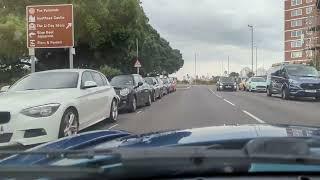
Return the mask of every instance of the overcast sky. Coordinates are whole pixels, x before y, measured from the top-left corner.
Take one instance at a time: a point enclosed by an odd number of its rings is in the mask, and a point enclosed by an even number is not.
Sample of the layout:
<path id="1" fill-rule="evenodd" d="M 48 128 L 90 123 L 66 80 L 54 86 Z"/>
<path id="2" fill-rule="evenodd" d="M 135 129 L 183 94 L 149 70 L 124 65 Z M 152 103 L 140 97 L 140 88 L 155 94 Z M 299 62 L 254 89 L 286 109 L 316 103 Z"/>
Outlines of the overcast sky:
<path id="1" fill-rule="evenodd" d="M 283 0 L 142 0 L 142 5 L 146 13 L 150 20 L 150 24 L 166 39 L 169 41 L 172 47 L 180 50 L 185 61 L 185 65 L 177 74 L 178 78 L 187 74 L 194 75 L 194 55 L 196 51 L 198 55 L 197 69 L 198 75 L 220 75 L 222 71 L 222 60 L 224 60 L 224 67 L 227 71 L 227 57 L 230 56 L 230 71 L 234 71 L 238 72 L 244 67 L 251 67 L 251 34 L 247 24 L 253 24 L 255 28 L 254 36 L 255 42 L 258 47 L 258 67 L 262 67 L 269 68 L 272 63 L 283 61 L 283 41 L 284 17 L 283 7 L 284 5 Z"/>

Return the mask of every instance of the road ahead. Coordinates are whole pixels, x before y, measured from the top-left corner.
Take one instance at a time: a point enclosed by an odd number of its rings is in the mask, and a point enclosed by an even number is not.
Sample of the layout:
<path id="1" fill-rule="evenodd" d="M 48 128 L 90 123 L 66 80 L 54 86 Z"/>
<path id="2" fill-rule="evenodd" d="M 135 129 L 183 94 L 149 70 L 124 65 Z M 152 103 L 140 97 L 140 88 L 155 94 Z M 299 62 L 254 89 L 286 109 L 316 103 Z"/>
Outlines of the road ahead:
<path id="1" fill-rule="evenodd" d="M 230 124 L 267 123 L 307 125 L 311 125 L 320 126 L 320 103 L 310 99 L 302 99 L 285 101 L 277 97 L 267 97 L 264 93 L 234 92 L 217 92 L 214 86 L 194 86 L 178 88 L 177 92 L 171 94 L 152 104 L 152 106 L 139 109 L 136 113 L 120 114 L 117 123 L 100 123 L 84 131 L 100 129 L 113 129 L 124 130 L 136 133 L 143 133 L 155 131 L 190 128 Z"/>

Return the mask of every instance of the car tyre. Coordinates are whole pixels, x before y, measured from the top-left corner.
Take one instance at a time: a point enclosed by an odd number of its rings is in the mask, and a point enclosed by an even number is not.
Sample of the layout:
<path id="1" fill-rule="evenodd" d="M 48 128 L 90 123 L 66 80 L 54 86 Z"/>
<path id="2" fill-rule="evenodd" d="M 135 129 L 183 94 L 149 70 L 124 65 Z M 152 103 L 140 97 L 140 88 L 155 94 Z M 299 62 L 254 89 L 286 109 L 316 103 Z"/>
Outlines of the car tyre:
<path id="1" fill-rule="evenodd" d="M 271 88 L 269 86 L 267 89 L 267 96 L 271 97 L 272 95 Z"/>
<path id="2" fill-rule="evenodd" d="M 114 99 L 112 102 L 110 109 L 110 114 L 108 120 L 111 122 L 116 122 L 118 117 L 118 104 L 116 100 Z"/>
<path id="3" fill-rule="evenodd" d="M 152 102 L 155 102 L 156 100 L 156 95 L 155 90 L 152 95 Z"/>
<path id="4" fill-rule="evenodd" d="M 281 95 L 282 99 L 287 100 L 289 100 L 290 99 L 289 92 L 288 88 L 283 88 L 282 91 Z"/>
<path id="5" fill-rule="evenodd" d="M 77 134 L 79 130 L 79 118 L 78 114 L 76 110 L 72 108 L 68 108 L 64 113 L 61 120 L 60 125 L 58 138 L 59 136 L 59 138 L 71 136 Z"/>
<path id="6" fill-rule="evenodd" d="M 147 103 L 146 101 L 146 106 L 151 106 L 152 102 L 151 93 L 149 93 Z"/>
<path id="7" fill-rule="evenodd" d="M 129 112 L 135 112 L 137 109 L 137 100 L 135 96 L 132 98 L 131 104 L 129 110 Z"/>
<path id="8" fill-rule="evenodd" d="M 316 97 L 314 98 L 318 101 L 320 101 L 320 97 Z"/>

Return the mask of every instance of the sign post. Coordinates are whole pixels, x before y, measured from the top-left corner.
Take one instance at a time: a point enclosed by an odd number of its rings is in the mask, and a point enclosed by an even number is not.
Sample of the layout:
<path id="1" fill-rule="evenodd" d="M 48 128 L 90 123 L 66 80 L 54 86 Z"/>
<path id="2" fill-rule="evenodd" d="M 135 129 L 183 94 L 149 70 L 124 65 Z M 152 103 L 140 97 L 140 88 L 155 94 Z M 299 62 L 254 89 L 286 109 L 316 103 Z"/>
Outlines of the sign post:
<path id="1" fill-rule="evenodd" d="M 139 71 L 142 66 L 138 59 L 137 59 L 135 63 L 134 67 L 137 68 L 137 74 L 141 73 Z"/>
<path id="2" fill-rule="evenodd" d="M 35 72 L 35 54 L 30 53 L 30 49 L 34 49 L 41 48 L 69 48 L 70 53 L 69 51 L 70 68 L 73 68 L 73 58 L 74 34 L 73 11 L 73 4 L 62 4 L 60 5 L 34 5 L 26 7 L 27 31 L 27 46 L 29 49 L 29 54 L 31 57 L 31 68 L 32 72 Z"/>

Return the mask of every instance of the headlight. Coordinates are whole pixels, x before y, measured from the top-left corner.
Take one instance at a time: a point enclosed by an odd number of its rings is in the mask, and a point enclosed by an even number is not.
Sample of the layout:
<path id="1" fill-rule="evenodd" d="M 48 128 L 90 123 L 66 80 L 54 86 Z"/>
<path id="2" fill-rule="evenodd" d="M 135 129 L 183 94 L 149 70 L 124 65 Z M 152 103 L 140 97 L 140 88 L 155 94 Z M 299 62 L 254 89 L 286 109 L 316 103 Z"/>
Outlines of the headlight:
<path id="1" fill-rule="evenodd" d="M 120 90 L 120 95 L 123 96 L 127 96 L 130 92 L 131 91 L 127 88 L 123 88 L 125 89 Z"/>
<path id="2" fill-rule="evenodd" d="M 220 83 L 220 86 L 223 86 L 223 83 Z"/>
<path id="3" fill-rule="evenodd" d="M 21 111 L 21 113 L 27 116 L 38 118 L 41 117 L 48 117 L 54 114 L 58 109 L 60 105 L 61 104 L 48 104 L 46 105 L 38 106 L 25 109 Z"/>

